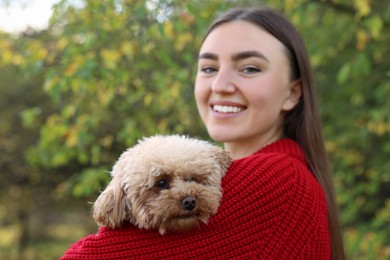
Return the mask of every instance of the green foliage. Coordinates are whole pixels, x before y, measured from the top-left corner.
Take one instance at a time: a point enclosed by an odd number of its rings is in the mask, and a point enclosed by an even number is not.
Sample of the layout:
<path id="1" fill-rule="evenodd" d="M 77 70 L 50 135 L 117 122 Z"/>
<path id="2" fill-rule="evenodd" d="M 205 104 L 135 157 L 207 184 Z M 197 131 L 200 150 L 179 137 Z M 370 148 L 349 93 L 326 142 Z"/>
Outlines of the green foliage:
<path id="1" fill-rule="evenodd" d="M 315 69 L 318 85 L 327 144 L 334 170 L 334 175 L 343 224 L 346 230 L 347 252 L 351 254 L 351 259 L 359 258 L 368 259 L 386 258 L 390 257 L 389 248 L 390 234 L 387 228 L 390 222 L 389 205 L 390 165 L 389 161 L 390 119 L 388 113 L 390 109 L 388 99 L 390 95 L 389 89 L 390 79 L 387 75 L 390 67 L 389 61 L 385 58 L 389 50 L 389 17 L 390 5 L 379 1 L 354 1 L 354 6 L 340 0 L 339 4 L 326 4 L 312 5 L 307 8 L 321 15 L 311 17 L 311 24 L 300 24 L 310 48 L 310 53 L 315 59 Z M 315 23 L 316 29 L 310 29 Z"/>
<path id="2" fill-rule="evenodd" d="M 45 189 L 53 190 L 44 198 L 64 198 L 68 196 L 96 196 L 109 179 L 108 173 L 119 154 L 141 137 L 161 133 L 181 133 L 208 138 L 199 120 L 193 98 L 193 86 L 196 70 L 197 52 L 210 21 L 219 13 L 233 6 L 258 4 L 255 0 L 237 1 L 113 0 L 101 1 L 83 0 L 72 6 L 72 1 L 63 0 L 55 6 L 49 27 L 46 31 L 13 35 L 0 33 L 0 103 L 1 107 L 0 146 L 5 155 L 0 158 L 3 185 L 0 191 L 0 218 L 9 221 L 24 208 L 28 209 L 35 203 L 31 195 L 39 191 L 43 199 Z M 283 11 L 300 30 L 307 44 L 317 81 L 328 151 L 334 168 L 334 178 L 345 234 L 347 252 L 352 259 L 390 258 L 390 232 L 387 228 L 390 223 L 390 161 L 390 114 L 390 62 L 388 58 L 390 37 L 390 6 L 384 1 L 357 0 L 324 1 L 302 0 L 268 1 L 264 2 Z M 8 219 L 1 214 L 10 204 L 14 210 Z M 5 199 L 10 197 L 21 203 L 19 208 Z"/>
<path id="3" fill-rule="evenodd" d="M 50 68 L 45 79 L 44 89 L 52 99 L 61 109 L 49 116 L 41 130 L 42 137 L 36 149 L 31 153 L 32 157 L 37 156 L 48 166 L 63 166 L 75 160 L 82 164 L 98 164 L 112 161 L 112 157 L 107 156 L 115 146 L 132 145 L 138 138 L 155 133 L 182 132 L 190 125 L 198 127 L 188 115 L 194 113 L 186 104 L 191 98 L 193 65 L 190 61 L 194 58 L 196 49 L 191 44 L 194 40 L 192 35 L 185 32 L 183 28 L 192 28 L 194 20 L 184 14 L 171 14 L 173 7 L 160 3 L 166 10 L 157 13 L 159 5 L 149 11 L 144 1 L 106 1 L 100 2 L 86 1 L 84 8 L 78 9 L 66 6 L 64 0 L 57 8 L 56 15 L 52 18 L 53 34 L 61 33 L 58 39 L 52 42 L 52 49 L 48 56 Z M 66 26 L 57 28 L 56 24 L 66 20 Z M 160 14 L 166 22 L 158 22 Z M 185 55 L 174 55 L 182 51 Z"/>

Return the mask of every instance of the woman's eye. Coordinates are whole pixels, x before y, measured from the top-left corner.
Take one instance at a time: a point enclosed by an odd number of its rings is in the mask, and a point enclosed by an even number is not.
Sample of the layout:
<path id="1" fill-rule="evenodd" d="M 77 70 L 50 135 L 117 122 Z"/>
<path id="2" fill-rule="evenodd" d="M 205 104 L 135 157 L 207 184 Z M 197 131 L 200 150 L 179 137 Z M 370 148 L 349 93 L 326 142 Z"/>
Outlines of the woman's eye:
<path id="1" fill-rule="evenodd" d="M 202 70 L 201 71 L 204 73 L 209 74 L 214 72 L 218 70 L 217 69 L 213 67 L 204 67 L 200 69 Z"/>
<path id="2" fill-rule="evenodd" d="M 261 70 L 259 68 L 255 67 L 245 67 L 242 71 L 247 74 L 251 74 L 261 72 Z"/>
<path id="3" fill-rule="evenodd" d="M 162 179 L 156 182 L 156 187 L 160 189 L 168 189 L 169 187 L 169 182 L 166 180 Z"/>

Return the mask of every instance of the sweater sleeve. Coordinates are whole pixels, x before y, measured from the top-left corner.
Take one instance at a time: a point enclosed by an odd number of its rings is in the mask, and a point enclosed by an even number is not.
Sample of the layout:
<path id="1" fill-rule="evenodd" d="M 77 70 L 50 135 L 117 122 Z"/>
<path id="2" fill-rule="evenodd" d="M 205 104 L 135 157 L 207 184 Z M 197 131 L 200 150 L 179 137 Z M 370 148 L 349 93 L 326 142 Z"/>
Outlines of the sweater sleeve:
<path id="1" fill-rule="evenodd" d="M 232 166 L 237 168 L 231 171 L 238 171 L 243 178 L 245 188 L 239 197 L 248 200 L 244 206 L 237 210 L 245 210 L 249 212 L 256 212 L 256 218 L 251 225 L 263 226 L 259 233 L 258 246 L 261 250 L 256 253 L 262 259 L 330 259 L 330 242 L 327 217 L 327 207 L 323 190 L 304 163 L 297 159 L 288 155 L 279 153 L 256 154 Z M 224 194 L 233 194 L 236 192 L 227 192 Z"/>

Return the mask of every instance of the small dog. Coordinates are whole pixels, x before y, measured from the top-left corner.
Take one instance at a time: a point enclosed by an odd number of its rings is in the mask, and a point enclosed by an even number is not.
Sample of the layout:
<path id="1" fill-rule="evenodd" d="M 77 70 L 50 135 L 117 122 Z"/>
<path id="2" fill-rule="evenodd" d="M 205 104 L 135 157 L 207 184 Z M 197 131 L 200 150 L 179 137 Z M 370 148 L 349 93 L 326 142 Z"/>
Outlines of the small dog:
<path id="1" fill-rule="evenodd" d="M 230 155 L 224 150 L 207 142 L 178 135 L 164 136 L 158 135 L 153 137 L 142 139 L 138 144 L 124 152 L 115 164 L 111 173 L 112 180 L 93 205 L 93 216 L 98 225 L 113 229 L 121 227 L 126 222 L 132 223 L 140 228 L 151 229 L 156 228 L 162 236 L 168 231 L 188 230 L 195 228 L 202 222 L 207 224 L 210 216 L 216 213 L 222 196 L 221 180 L 232 161 Z"/>

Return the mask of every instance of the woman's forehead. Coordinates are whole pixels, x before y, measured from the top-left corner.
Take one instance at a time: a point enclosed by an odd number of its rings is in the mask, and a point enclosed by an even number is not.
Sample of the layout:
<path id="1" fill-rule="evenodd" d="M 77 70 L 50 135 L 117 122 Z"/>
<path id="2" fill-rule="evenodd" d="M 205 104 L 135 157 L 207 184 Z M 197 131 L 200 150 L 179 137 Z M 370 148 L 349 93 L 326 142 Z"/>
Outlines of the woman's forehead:
<path id="1" fill-rule="evenodd" d="M 261 27 L 250 22 L 238 20 L 225 23 L 217 26 L 208 34 L 203 43 L 200 50 L 200 56 L 205 53 L 209 53 L 217 55 L 222 55 L 226 54 L 233 55 L 244 52 L 256 52 L 260 53 L 266 57 L 270 55 L 273 56 L 285 55 L 285 46 L 276 38 L 264 29 Z"/>

